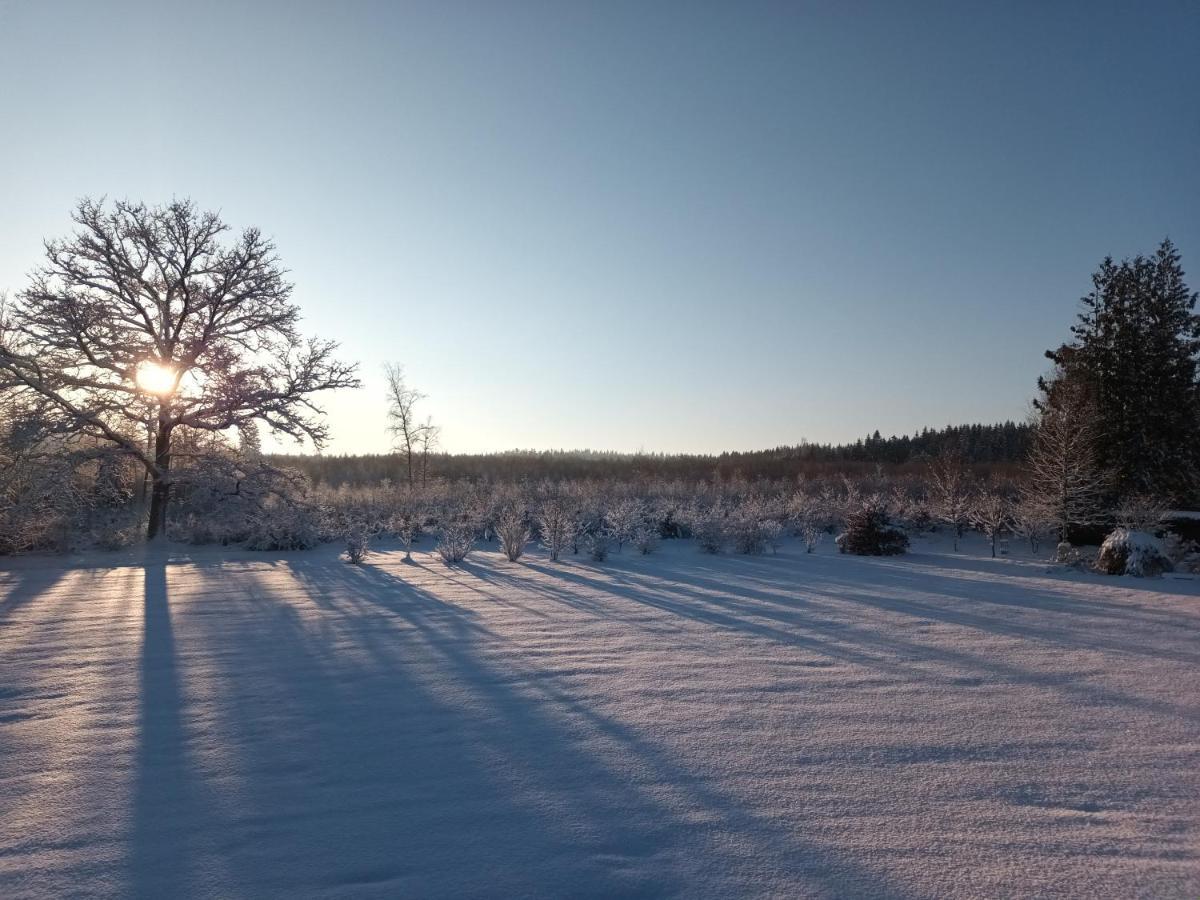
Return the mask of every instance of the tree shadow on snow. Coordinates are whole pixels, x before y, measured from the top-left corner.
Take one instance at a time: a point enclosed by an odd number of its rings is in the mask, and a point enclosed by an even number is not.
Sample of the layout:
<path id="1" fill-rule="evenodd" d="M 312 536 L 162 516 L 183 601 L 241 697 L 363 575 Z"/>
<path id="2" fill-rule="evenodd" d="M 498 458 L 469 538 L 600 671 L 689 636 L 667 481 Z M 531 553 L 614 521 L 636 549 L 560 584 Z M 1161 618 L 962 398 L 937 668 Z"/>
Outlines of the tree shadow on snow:
<path id="1" fill-rule="evenodd" d="M 292 560 L 284 564 L 295 590 L 264 581 L 247 601 L 228 601 L 234 625 L 213 615 L 197 620 L 214 627 L 196 638 L 220 650 L 211 677 L 227 691 L 220 705 L 220 729 L 242 775 L 236 812 L 223 826 L 236 832 L 258 821 L 285 839 L 235 846 L 230 859 L 239 880 L 272 891 L 296 883 L 323 890 L 358 885 L 420 895 L 491 894 L 626 896 L 705 892 L 709 879 L 762 864 L 727 849 L 729 834 L 739 834 L 816 889 L 902 896 L 878 877 L 757 817 L 579 698 L 553 676 L 531 669 L 472 612 L 377 566 L 358 567 Z M 274 882 L 269 875 L 292 840 L 303 840 L 305 814 L 321 818 L 322 841 Z M 641 789 L 633 773 L 649 769 L 677 795 L 670 803 Z M 715 826 L 681 820 L 676 805 L 704 809 Z M 477 580 L 469 571 L 437 573 L 451 583 Z M 466 594 L 482 601 L 498 596 L 483 583 Z M 291 737 L 287 743 L 256 739 L 266 733 Z"/>

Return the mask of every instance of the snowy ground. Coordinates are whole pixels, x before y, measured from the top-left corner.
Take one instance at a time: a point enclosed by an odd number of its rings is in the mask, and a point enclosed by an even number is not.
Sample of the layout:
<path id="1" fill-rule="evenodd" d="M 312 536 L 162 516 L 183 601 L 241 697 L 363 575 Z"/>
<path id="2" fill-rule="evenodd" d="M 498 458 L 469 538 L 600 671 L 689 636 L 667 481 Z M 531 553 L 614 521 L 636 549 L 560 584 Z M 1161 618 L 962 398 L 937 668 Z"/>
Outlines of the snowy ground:
<path id="1" fill-rule="evenodd" d="M 411 565 L 389 551 L 357 569 L 336 560 L 334 548 L 280 556 L 175 547 L 168 558 L 5 561 L 0 575 L 0 897 L 572 896 L 1200 897 L 1200 581 L 1111 579 L 1046 571 L 1044 563 L 951 555 L 926 545 L 901 560 L 864 560 L 788 548 L 775 558 L 703 557 L 689 544 L 670 541 L 656 557 L 549 564 L 541 554 L 512 565 L 491 550 L 452 570 L 422 552 Z"/>

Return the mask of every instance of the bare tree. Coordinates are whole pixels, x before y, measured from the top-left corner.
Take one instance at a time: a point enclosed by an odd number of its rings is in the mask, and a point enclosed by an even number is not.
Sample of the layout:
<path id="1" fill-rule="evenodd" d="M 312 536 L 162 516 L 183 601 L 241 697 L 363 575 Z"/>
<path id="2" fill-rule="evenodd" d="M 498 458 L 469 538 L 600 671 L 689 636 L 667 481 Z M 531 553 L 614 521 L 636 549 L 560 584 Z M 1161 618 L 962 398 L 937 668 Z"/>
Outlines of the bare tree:
<path id="1" fill-rule="evenodd" d="M 10 325 L 0 337 L 0 376 L 18 391 L 48 399 L 58 430 L 110 443 L 143 465 L 152 483 L 148 537 L 164 534 L 171 487 L 172 437 L 179 428 L 222 433 L 257 420 L 275 432 L 322 446 L 328 434 L 313 396 L 320 392 L 359 385 L 354 366 L 336 361 L 332 342 L 300 338 L 299 314 L 272 242 L 252 227 L 226 242 L 228 228 L 214 212 L 201 212 L 187 199 L 155 207 L 121 200 L 111 205 L 85 198 L 71 215 L 78 228 L 71 237 L 45 243 L 45 260 L 10 310 Z M 143 437 L 149 420 L 154 446 L 148 450 Z"/>
<path id="2" fill-rule="evenodd" d="M 969 472 L 961 452 L 955 449 L 946 449 L 930 462 L 929 470 L 933 510 L 936 517 L 951 527 L 954 537 L 954 550 L 958 551 L 960 540 L 965 529 L 971 522 L 972 500 L 972 486 Z"/>
<path id="3" fill-rule="evenodd" d="M 1131 530 L 1153 532 L 1168 514 L 1168 504 L 1151 495 L 1131 495 L 1123 498 L 1115 511 L 1116 525 Z"/>
<path id="4" fill-rule="evenodd" d="M 1050 515 L 1043 497 L 1039 496 L 1027 486 L 1023 486 L 1013 506 L 1012 515 L 1012 528 L 1015 534 L 1028 541 L 1031 553 L 1038 553 L 1041 539 L 1054 528 L 1055 524 Z"/>
<path id="5" fill-rule="evenodd" d="M 406 466 L 406 476 L 410 489 L 415 483 L 415 470 L 417 457 L 422 444 L 424 427 L 416 418 L 416 404 L 426 396 L 408 386 L 402 365 L 389 363 L 385 367 L 389 405 L 389 429 L 393 434 L 398 449 L 403 455 Z"/>
<path id="6" fill-rule="evenodd" d="M 1001 490 L 985 490 L 974 496 L 971 506 L 971 520 L 990 540 L 992 559 L 997 556 L 997 542 L 1000 535 L 1012 528 L 1014 511 L 1012 501 L 1009 494 Z"/>
<path id="7" fill-rule="evenodd" d="M 442 427 L 433 425 L 431 418 L 427 416 L 425 421 L 420 427 L 419 439 L 421 464 L 421 485 L 425 488 L 427 481 L 429 456 L 431 451 L 437 448 Z"/>

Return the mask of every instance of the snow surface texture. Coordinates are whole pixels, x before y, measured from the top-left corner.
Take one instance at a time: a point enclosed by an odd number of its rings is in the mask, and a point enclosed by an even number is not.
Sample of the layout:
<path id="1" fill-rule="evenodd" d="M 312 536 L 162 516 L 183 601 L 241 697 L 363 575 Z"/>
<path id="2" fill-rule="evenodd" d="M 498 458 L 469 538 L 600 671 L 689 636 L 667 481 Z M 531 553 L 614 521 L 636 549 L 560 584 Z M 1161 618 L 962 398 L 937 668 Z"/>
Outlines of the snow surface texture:
<path id="1" fill-rule="evenodd" d="M 285 897 L 391 896 L 1182 897 L 1200 897 L 1200 582 L 1111 578 L 1048 569 L 1043 562 L 949 554 L 919 541 L 910 557 L 870 560 L 788 546 L 777 557 L 704 557 L 688 542 L 667 542 L 657 556 L 617 555 L 602 567 L 573 558 L 552 565 L 539 553 L 510 564 L 491 548 L 452 570 L 426 552 L 373 554 L 362 567 L 337 560 L 338 547 L 276 555 L 180 548 L 137 565 L 98 555 L 71 566 L 45 558 L 9 561 L 0 576 L 0 896 Z"/>

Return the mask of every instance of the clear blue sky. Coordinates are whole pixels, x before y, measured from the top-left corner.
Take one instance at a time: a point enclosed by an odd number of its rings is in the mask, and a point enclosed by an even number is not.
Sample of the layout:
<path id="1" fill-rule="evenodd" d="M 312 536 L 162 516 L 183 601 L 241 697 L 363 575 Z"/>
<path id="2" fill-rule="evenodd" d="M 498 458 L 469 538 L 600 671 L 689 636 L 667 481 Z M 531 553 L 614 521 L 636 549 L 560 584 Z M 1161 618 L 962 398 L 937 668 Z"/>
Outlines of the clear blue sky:
<path id="1" fill-rule="evenodd" d="M 341 341 L 345 357 L 361 361 L 366 389 L 330 403 L 336 451 L 385 449 L 381 364 L 404 362 L 451 450 L 560 447 L 697 451 L 851 439 L 862 434 L 1023 416 L 1047 347 L 1063 340 L 1098 260 L 1150 250 L 1167 234 L 1180 246 L 1193 288 L 1200 285 L 1200 4 L 627 3 L 166 3 L 0 1 L 0 288 L 20 289 L 45 237 L 66 232 L 71 204 L 85 193 L 158 201 L 187 195 L 239 226 L 255 224 L 275 237 L 310 330 Z"/>

